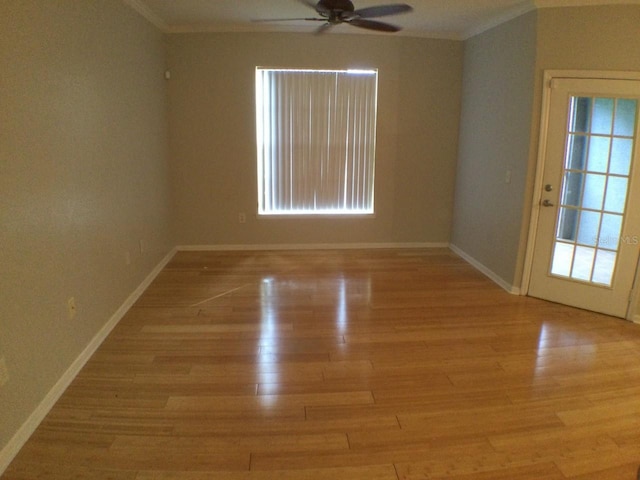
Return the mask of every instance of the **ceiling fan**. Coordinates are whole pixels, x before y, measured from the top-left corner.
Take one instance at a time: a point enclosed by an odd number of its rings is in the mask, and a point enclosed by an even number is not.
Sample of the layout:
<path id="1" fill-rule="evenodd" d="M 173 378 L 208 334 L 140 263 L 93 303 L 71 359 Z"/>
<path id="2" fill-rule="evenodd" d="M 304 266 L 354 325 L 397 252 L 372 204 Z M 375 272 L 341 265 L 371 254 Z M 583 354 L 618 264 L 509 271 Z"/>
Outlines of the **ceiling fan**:
<path id="1" fill-rule="evenodd" d="M 334 26 L 344 23 L 361 28 L 385 32 L 398 32 L 402 27 L 370 19 L 386 16 L 394 15 L 413 11 L 412 7 L 406 4 L 395 4 L 374 6 L 356 10 L 351 0 L 320 0 L 316 3 L 311 0 L 297 0 L 315 10 L 319 17 L 301 18 L 291 18 L 256 20 L 254 21 L 263 22 L 292 21 L 301 20 L 319 22 L 323 22 L 321 26 L 316 30 L 316 34 L 324 33 Z"/>

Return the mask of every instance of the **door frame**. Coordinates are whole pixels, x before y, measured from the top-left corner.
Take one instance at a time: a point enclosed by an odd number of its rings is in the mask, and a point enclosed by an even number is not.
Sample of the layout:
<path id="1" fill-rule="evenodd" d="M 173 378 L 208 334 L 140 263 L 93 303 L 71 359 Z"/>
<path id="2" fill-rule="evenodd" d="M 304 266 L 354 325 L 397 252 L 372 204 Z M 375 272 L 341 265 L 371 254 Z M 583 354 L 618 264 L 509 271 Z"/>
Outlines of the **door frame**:
<path id="1" fill-rule="evenodd" d="M 545 70 L 543 77 L 543 88 L 538 146 L 536 166 L 529 226 L 522 280 L 521 294 L 528 295 L 531 277 L 536 236 L 541 206 L 543 177 L 545 164 L 552 86 L 554 79 L 588 79 L 611 80 L 635 80 L 640 81 L 640 72 L 608 71 L 574 70 Z M 636 315 L 636 307 L 640 306 L 640 260 L 636 266 L 635 277 L 625 318 L 640 324 L 640 312 Z M 640 148 L 637 143 L 636 148 Z"/>

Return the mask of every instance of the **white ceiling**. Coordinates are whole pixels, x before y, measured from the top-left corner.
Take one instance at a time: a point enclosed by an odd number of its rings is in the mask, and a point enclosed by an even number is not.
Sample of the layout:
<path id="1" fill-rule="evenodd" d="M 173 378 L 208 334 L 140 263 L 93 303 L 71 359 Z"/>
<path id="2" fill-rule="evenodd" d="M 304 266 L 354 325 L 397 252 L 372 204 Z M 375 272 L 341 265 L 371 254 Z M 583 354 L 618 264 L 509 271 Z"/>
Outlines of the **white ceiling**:
<path id="1" fill-rule="evenodd" d="M 296 22 L 255 23 L 251 21 L 257 19 L 313 17 L 316 13 L 298 0 L 124 0 L 130 5 L 161 29 L 167 33 L 209 31 L 282 31 L 311 32 L 319 25 L 314 22 Z M 352 0 L 357 8 L 393 3 L 408 3 L 415 9 L 411 13 L 380 19 L 400 26 L 404 29 L 395 35 L 459 39 L 467 38 L 536 8 L 609 4 L 640 4 L 640 0 Z M 377 33 L 341 24 L 332 31 L 339 33 Z"/>

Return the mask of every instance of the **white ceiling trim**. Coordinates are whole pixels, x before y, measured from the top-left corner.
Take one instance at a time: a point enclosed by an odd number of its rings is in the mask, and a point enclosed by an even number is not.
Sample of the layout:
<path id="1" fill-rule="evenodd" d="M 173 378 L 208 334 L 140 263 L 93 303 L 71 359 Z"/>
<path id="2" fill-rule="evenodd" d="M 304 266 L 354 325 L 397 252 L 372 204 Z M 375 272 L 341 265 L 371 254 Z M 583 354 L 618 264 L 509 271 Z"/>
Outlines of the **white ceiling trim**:
<path id="1" fill-rule="evenodd" d="M 132 8 L 151 23 L 163 32 L 165 33 L 169 33 L 169 28 L 167 24 L 159 17 L 148 8 L 148 7 L 138 0 L 123 0 L 124 3 Z"/>
<path id="2" fill-rule="evenodd" d="M 235 24 L 209 25 L 200 26 L 182 25 L 171 26 L 163 28 L 163 32 L 171 34 L 188 33 L 304 33 L 309 34 L 313 32 L 313 27 L 297 25 L 281 25 L 276 32 L 268 26 L 257 24 L 233 23 Z M 460 41 L 466 39 L 462 36 L 455 33 L 449 33 L 420 31 L 409 29 L 405 29 L 391 34 L 386 34 L 390 37 L 401 37 L 424 38 L 448 40 L 456 40 Z M 362 29 L 358 29 L 345 26 L 336 26 L 330 35 L 374 35 L 379 36 L 385 34 L 375 33 Z"/>
<path id="3" fill-rule="evenodd" d="M 520 4 L 516 6 L 509 11 L 501 15 L 497 16 L 490 21 L 477 26 L 465 32 L 461 39 L 464 40 L 468 39 L 509 21 L 536 9 L 536 6 L 532 0 L 526 0 Z"/>
<path id="4" fill-rule="evenodd" d="M 485 23 L 465 32 L 461 39 L 464 40 L 475 36 L 529 12 L 541 8 L 577 7 L 590 6 L 617 5 L 640 5 L 640 0 L 525 0 L 523 3 L 502 15 L 496 17 L 489 22 Z"/>
<path id="5" fill-rule="evenodd" d="M 571 7 L 591 6 L 614 5 L 640 5 L 640 0 L 535 0 L 535 4 L 537 8 Z"/>

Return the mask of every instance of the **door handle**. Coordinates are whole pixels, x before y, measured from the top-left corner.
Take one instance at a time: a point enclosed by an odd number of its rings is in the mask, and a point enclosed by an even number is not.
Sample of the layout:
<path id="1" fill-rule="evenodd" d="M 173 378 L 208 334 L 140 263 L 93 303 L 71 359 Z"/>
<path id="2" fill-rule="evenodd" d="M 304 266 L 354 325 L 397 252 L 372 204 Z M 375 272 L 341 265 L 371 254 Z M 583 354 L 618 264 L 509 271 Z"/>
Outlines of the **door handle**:
<path id="1" fill-rule="evenodd" d="M 555 205 L 547 199 L 544 199 L 542 203 L 542 206 L 547 207 L 552 207 Z"/>

